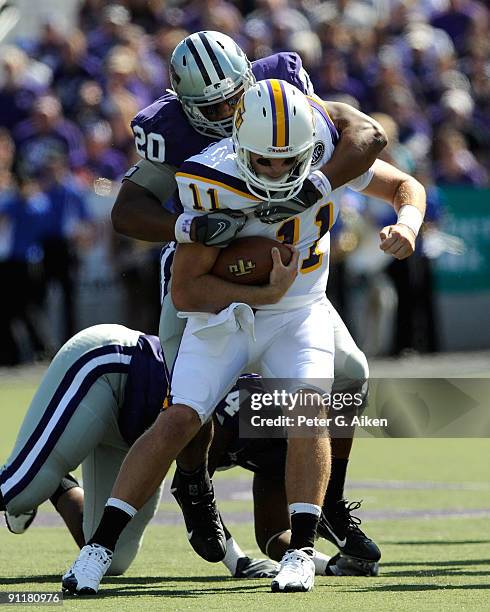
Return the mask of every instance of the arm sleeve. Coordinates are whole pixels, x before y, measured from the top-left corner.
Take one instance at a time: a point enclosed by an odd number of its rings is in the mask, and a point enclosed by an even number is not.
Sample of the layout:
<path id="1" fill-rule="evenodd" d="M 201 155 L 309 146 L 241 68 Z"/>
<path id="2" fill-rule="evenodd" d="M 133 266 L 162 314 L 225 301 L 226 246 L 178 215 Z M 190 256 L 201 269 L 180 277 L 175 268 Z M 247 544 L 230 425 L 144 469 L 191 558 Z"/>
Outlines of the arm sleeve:
<path id="1" fill-rule="evenodd" d="M 366 172 L 352 180 L 347 183 L 347 186 L 355 191 L 361 191 L 368 187 L 374 175 L 373 166 L 366 171 Z"/>
<path id="2" fill-rule="evenodd" d="M 176 168 L 168 164 L 157 163 L 142 159 L 137 162 L 137 164 L 128 170 L 122 180 L 128 180 L 147 189 L 152 193 L 163 203 L 169 200 L 175 192 L 177 188 L 177 184 L 175 178 Z"/>

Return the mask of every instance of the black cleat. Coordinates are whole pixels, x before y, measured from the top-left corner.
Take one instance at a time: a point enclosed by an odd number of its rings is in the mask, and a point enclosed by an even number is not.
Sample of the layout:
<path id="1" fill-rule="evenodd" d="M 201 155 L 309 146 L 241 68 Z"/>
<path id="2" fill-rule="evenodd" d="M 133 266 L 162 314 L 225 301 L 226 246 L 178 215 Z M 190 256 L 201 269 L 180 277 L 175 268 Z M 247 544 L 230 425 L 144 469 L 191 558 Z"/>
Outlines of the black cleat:
<path id="1" fill-rule="evenodd" d="M 375 577 L 379 575 L 379 563 L 358 559 L 352 557 L 346 556 L 341 553 L 338 553 L 330 559 L 326 568 L 325 575 L 330 576 L 360 576 Z"/>
<path id="2" fill-rule="evenodd" d="M 183 514 L 188 538 L 191 545 L 197 554 L 208 562 L 221 562 L 226 555 L 226 537 L 216 504 L 213 486 L 204 492 L 198 492 L 195 486 L 190 494 L 181 483 L 178 473 L 176 471 L 170 490 L 180 507 Z"/>
<path id="3" fill-rule="evenodd" d="M 361 523 L 361 519 L 351 515 L 352 511 L 356 510 L 361 507 L 361 502 L 353 502 L 349 503 L 345 500 L 341 500 L 335 504 L 333 509 L 327 512 L 322 511 L 317 531 L 319 537 L 322 537 L 334 544 L 343 555 L 370 562 L 378 562 L 381 557 L 381 553 L 376 543 L 369 538 L 359 527 Z"/>

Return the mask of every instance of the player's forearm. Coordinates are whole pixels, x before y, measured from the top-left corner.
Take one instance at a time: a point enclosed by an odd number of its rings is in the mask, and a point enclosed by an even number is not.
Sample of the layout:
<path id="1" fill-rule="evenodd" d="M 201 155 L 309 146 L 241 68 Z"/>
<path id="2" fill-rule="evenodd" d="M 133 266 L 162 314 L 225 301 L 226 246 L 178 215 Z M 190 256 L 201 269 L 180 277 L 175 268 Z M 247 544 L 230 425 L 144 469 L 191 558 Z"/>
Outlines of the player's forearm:
<path id="1" fill-rule="evenodd" d="M 175 239 L 174 228 L 178 215 L 170 213 L 164 209 L 158 199 L 151 192 L 126 180 L 122 186 L 111 213 L 111 219 L 115 231 L 129 237 L 150 242 L 167 242 Z"/>
<path id="2" fill-rule="evenodd" d="M 368 116 L 345 104 L 328 102 L 326 106 L 332 119 L 340 134 L 340 139 L 330 160 L 323 166 L 321 170 L 329 180 L 333 190 L 339 187 L 367 171 L 375 161 L 380 152 L 387 145 L 387 137 L 382 127 L 375 121 Z"/>
<path id="3" fill-rule="evenodd" d="M 412 177 L 408 177 L 401 181 L 396 189 L 393 197 L 392 204 L 396 212 L 399 213 L 401 208 L 405 205 L 411 205 L 416 207 L 424 217 L 426 209 L 426 194 L 425 189 L 421 183 Z"/>
<path id="4" fill-rule="evenodd" d="M 240 302 L 255 307 L 275 303 L 281 298 L 269 285 L 263 286 L 251 285 L 247 286 L 228 282 L 210 274 L 204 274 L 196 278 L 185 278 L 181 281 L 174 275 L 172 282 L 172 300 L 177 310 L 191 312 L 203 312 L 216 313 L 227 307 L 234 302 Z"/>
<path id="5" fill-rule="evenodd" d="M 373 175 L 370 184 L 361 192 L 371 197 L 380 199 L 392 205 L 397 214 L 404 205 L 410 205 L 415 206 L 424 216 L 426 205 L 426 193 L 422 184 L 414 178 L 390 164 L 381 160 L 377 160 L 373 167 Z"/>

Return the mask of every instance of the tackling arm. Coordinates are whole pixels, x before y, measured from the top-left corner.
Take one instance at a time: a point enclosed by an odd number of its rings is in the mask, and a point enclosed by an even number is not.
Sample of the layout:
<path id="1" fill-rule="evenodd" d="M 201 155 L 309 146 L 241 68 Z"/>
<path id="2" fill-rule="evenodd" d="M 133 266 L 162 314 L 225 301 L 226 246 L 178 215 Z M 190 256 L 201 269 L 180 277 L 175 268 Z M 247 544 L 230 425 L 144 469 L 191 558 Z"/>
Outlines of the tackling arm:
<path id="1" fill-rule="evenodd" d="M 170 213 L 163 208 L 158 198 L 149 190 L 129 180 L 124 180 L 111 213 L 112 224 L 116 232 L 134 238 L 151 242 L 167 242 L 175 239 L 174 230 L 175 222 L 179 215 Z"/>
<path id="2" fill-rule="evenodd" d="M 246 286 L 225 281 L 215 276 L 210 273 L 220 251 L 218 247 L 207 247 L 197 243 L 178 244 L 173 264 L 172 291 L 172 300 L 177 310 L 192 312 L 205 312 L 216 313 L 227 307 L 234 302 L 241 302 L 254 306 L 258 306 L 275 303 L 282 297 L 294 280 L 297 274 L 298 260 L 298 252 L 291 248 L 293 255 L 288 266 L 283 266 L 278 249 L 272 249 L 273 267 L 268 285 L 260 286 Z"/>
<path id="3" fill-rule="evenodd" d="M 136 165 L 131 168 L 126 175 L 119 192 L 111 214 L 112 221 L 115 231 L 130 237 L 151 242 L 165 242 L 174 240 L 174 226 L 178 215 L 172 214 L 163 208 L 162 204 L 169 200 L 176 191 L 177 185 L 175 178 L 176 168 L 167 164 L 156 163 L 141 159 Z"/>
<path id="4" fill-rule="evenodd" d="M 328 178 L 333 190 L 345 184 L 367 171 L 372 165 L 381 151 L 387 145 L 387 137 L 381 125 L 373 119 L 349 105 L 337 102 L 324 102 L 330 116 L 340 135 L 340 139 L 330 160 L 321 168 L 321 172 Z"/>
<path id="5" fill-rule="evenodd" d="M 112 210 L 111 217 L 115 231 L 129 237 L 150 242 L 166 242 L 176 240 L 180 242 L 197 242 L 211 246 L 224 246 L 233 240 L 245 223 L 245 216 L 238 211 L 216 211 L 200 216 L 172 214 L 161 205 L 171 198 L 177 188 L 175 177 L 176 168 L 167 164 L 158 164 L 145 160 L 141 160 L 129 170 L 123 182 Z"/>

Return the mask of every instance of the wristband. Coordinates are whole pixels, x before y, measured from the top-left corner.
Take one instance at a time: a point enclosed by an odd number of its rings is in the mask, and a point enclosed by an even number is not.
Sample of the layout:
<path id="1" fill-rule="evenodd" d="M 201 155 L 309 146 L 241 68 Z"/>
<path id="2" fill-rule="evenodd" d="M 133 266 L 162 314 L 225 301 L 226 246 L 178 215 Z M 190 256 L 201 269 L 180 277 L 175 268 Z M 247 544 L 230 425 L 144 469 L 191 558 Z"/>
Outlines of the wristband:
<path id="1" fill-rule="evenodd" d="M 415 236 L 417 236 L 423 221 L 423 216 L 419 209 L 415 206 L 407 204 L 401 207 L 398 213 L 397 223 L 403 224 L 410 228 L 414 232 Z"/>
<path id="2" fill-rule="evenodd" d="M 332 187 L 330 181 L 321 171 L 317 170 L 309 174 L 308 178 L 314 185 L 322 195 L 323 198 L 328 197 L 332 191 Z"/>
<path id="3" fill-rule="evenodd" d="M 192 222 L 196 215 L 186 213 L 182 213 L 176 220 L 174 230 L 175 238 L 178 243 L 189 243 L 193 242 L 190 236 Z"/>

